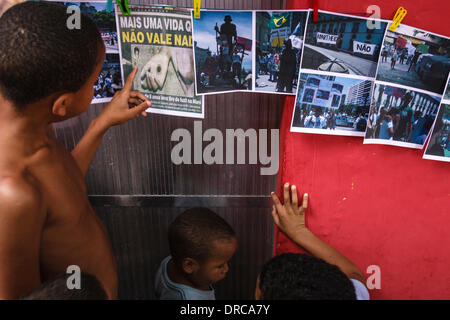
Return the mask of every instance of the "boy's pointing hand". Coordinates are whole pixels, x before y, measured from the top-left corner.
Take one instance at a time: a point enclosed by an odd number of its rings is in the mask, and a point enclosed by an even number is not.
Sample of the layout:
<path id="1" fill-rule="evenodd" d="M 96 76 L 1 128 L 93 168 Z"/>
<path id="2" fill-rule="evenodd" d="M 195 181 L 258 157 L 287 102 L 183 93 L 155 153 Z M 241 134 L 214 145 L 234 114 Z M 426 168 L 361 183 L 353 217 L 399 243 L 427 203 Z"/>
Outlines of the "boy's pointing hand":
<path id="1" fill-rule="evenodd" d="M 105 124 L 108 127 L 123 123 L 131 119 L 139 116 L 139 114 L 145 117 L 147 116 L 145 110 L 152 105 L 148 98 L 143 94 L 136 90 L 131 90 L 133 82 L 139 68 L 135 67 L 129 75 L 122 90 L 116 92 L 112 100 L 103 110 L 99 116 Z"/>

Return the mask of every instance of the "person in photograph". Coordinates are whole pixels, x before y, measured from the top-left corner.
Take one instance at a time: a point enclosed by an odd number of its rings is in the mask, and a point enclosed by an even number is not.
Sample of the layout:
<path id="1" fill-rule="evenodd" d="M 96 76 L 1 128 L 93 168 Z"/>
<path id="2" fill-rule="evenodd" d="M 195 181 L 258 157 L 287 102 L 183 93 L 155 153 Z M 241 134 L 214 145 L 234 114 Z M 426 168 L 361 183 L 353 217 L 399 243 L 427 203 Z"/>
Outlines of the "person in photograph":
<path id="1" fill-rule="evenodd" d="M 283 51 L 280 57 L 280 64 L 279 75 L 276 92 L 283 92 L 292 93 L 293 80 L 295 73 L 296 59 L 296 55 L 295 51 L 292 47 L 291 40 L 289 39 L 285 41 Z"/>
<path id="2" fill-rule="evenodd" d="M 314 108 L 314 109 L 308 117 L 306 117 L 304 124 L 305 128 L 314 128 L 321 129 L 325 127 L 326 125 L 326 121 L 325 117 L 321 115 L 321 108 L 317 107 Z"/>
<path id="3" fill-rule="evenodd" d="M 409 137 L 412 127 L 412 123 L 413 111 L 411 107 L 409 107 L 409 104 L 414 97 L 409 90 L 402 98 L 401 103 L 400 109 L 398 109 L 398 112 L 395 116 L 395 122 L 397 122 L 397 125 L 395 129 L 395 133 L 393 139 L 399 141 Z"/>
<path id="4" fill-rule="evenodd" d="M 375 102 L 376 101 L 372 100 L 372 104 L 371 108 L 367 122 L 367 129 L 366 138 L 369 139 L 375 138 L 375 135 L 377 127 L 377 115 L 376 111 Z"/>
<path id="5" fill-rule="evenodd" d="M 232 67 L 233 77 L 237 77 L 238 78 L 239 86 L 241 85 L 241 69 L 242 61 L 238 51 L 236 47 L 235 49 L 232 58 Z"/>
<path id="6" fill-rule="evenodd" d="M 408 69 L 408 73 L 410 71 L 412 67 L 416 65 L 419 58 L 421 54 L 421 53 L 416 49 L 413 56 L 411 60 L 411 62 Z"/>
<path id="7" fill-rule="evenodd" d="M 381 54 L 382 58 L 382 62 L 387 62 L 388 52 L 388 46 L 387 45 L 383 46 L 383 48 Z"/>
<path id="8" fill-rule="evenodd" d="M 236 25 L 232 23 L 231 24 L 232 19 L 230 15 L 226 15 L 224 18 L 224 22 L 220 27 L 220 31 L 216 24 L 214 29 L 219 34 L 224 36 L 227 42 L 228 48 L 228 55 L 232 55 L 231 54 L 234 50 L 234 44 L 236 43 L 237 39 L 237 34 Z"/>
<path id="9" fill-rule="evenodd" d="M 387 112 L 386 108 L 382 108 L 380 111 L 380 115 L 379 116 L 377 125 L 379 128 L 379 132 L 378 139 L 382 139 L 391 140 L 394 134 L 394 126 L 393 121 L 391 115 L 387 114 Z"/>
<path id="10" fill-rule="evenodd" d="M 392 55 L 391 58 L 391 69 L 395 69 L 395 65 L 398 58 L 398 53 L 396 49 L 393 49 Z"/>
<path id="11" fill-rule="evenodd" d="M 443 140 L 444 140 L 443 135 L 444 127 L 445 127 L 443 118 L 438 118 L 436 121 L 431 138 L 430 137 L 429 145 L 426 152 L 427 154 L 435 156 L 444 157 L 445 155 L 445 150 Z M 448 147 L 450 130 L 448 135 L 447 133 L 447 149 Z"/>

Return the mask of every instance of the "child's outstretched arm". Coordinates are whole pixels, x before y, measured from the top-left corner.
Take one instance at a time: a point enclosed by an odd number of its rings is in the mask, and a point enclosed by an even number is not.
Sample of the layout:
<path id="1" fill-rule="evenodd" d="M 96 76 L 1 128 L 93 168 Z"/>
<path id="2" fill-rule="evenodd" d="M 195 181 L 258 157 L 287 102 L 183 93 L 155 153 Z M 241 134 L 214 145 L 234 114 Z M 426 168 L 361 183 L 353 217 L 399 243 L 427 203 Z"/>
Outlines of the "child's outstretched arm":
<path id="1" fill-rule="evenodd" d="M 297 189 L 293 184 L 290 195 L 288 182 L 283 187 L 283 192 L 284 204 L 282 204 L 276 194 L 272 192 L 271 194 L 274 204 L 272 214 L 274 222 L 280 230 L 284 233 L 294 242 L 309 252 L 314 256 L 339 267 L 349 278 L 358 280 L 365 284 L 365 278 L 361 270 L 348 259 L 331 246 L 313 234 L 305 225 L 305 212 L 308 206 L 308 194 L 304 194 L 301 206 L 298 205 Z"/>
<path id="2" fill-rule="evenodd" d="M 137 66 L 129 75 L 123 88 L 115 94 L 111 102 L 104 108 L 99 116 L 91 122 L 89 127 L 84 135 L 76 146 L 72 151 L 72 155 L 75 159 L 83 174 L 85 175 L 94 156 L 104 134 L 109 127 L 126 122 L 131 119 L 139 116 L 139 114 L 146 116 L 145 110 L 151 106 L 151 102 L 143 94 L 136 90 L 131 90 L 133 81 L 137 71 Z M 130 104 L 136 106 L 132 108 L 128 108 Z"/>

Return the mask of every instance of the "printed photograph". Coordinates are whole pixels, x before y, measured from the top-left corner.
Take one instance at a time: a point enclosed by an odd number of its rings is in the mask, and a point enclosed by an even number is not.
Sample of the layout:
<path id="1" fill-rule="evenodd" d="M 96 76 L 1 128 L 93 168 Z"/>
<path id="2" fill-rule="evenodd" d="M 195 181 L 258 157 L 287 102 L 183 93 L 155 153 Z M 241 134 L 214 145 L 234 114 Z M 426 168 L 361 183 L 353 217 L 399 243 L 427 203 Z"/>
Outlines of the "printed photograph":
<path id="1" fill-rule="evenodd" d="M 437 96 L 434 96 L 412 90 L 375 83 L 370 110 L 366 133 L 364 143 L 373 143 L 394 145 L 421 149 L 426 141 L 430 130 L 436 117 L 441 99 Z"/>
<path id="2" fill-rule="evenodd" d="M 347 74 L 351 74 L 369 77 L 375 77 L 378 59 L 385 30 L 387 23 L 379 21 L 380 28 L 368 28 L 367 19 L 335 14 L 325 13 L 319 11 L 317 22 L 313 22 L 311 11 L 306 30 L 306 34 L 302 64 L 302 68 L 316 70 Z"/>
<path id="3" fill-rule="evenodd" d="M 437 93 L 442 95 L 450 69 L 450 39 L 442 37 L 408 26 L 400 24 L 394 32 L 387 30 L 382 49 L 378 67 L 377 80 L 398 84 Z"/>
<path id="4" fill-rule="evenodd" d="M 439 111 L 431 136 L 423 158 L 450 162 L 450 104 L 442 104 Z"/>
<path id="5" fill-rule="evenodd" d="M 277 93 L 295 94 L 297 87 L 297 83 L 304 38 L 304 34 L 307 18 L 308 11 L 281 11 L 277 12 L 269 11 L 256 11 L 256 28 L 255 73 L 255 90 L 264 92 Z"/>
<path id="6" fill-rule="evenodd" d="M 71 2 L 55 2 L 66 6 L 70 6 L 74 5 L 80 7 L 80 11 L 88 15 L 96 24 L 101 34 L 107 53 L 119 53 L 118 42 L 118 37 L 116 27 L 114 6 L 113 4 L 111 8 L 111 12 L 106 12 L 106 1 L 100 2 L 93 1 L 85 2 Z"/>
<path id="7" fill-rule="evenodd" d="M 91 103 L 97 103 L 109 101 L 113 97 L 116 92 L 122 88 L 122 83 L 120 67 L 120 59 L 118 54 L 106 54 L 105 60 L 103 64 L 101 73 L 97 81 L 94 86 L 94 99 Z"/>
<path id="8" fill-rule="evenodd" d="M 196 88 L 197 94 L 216 93 L 230 91 L 252 90 L 252 11 L 209 11 L 201 11 L 201 19 L 193 19 L 193 35 L 194 45 Z"/>
<path id="9" fill-rule="evenodd" d="M 358 136 L 364 136 L 368 119 L 372 81 L 359 79 L 326 75 L 307 73 L 301 73 L 299 80 L 299 87 L 290 131 L 339 135 Z"/>

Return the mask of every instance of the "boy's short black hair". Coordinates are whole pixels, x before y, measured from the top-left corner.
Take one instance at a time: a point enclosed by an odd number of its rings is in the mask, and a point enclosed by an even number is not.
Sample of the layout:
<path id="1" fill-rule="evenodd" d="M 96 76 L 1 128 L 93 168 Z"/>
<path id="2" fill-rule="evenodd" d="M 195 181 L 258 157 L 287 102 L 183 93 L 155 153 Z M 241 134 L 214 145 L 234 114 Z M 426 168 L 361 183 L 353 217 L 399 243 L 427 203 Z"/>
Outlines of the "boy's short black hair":
<path id="1" fill-rule="evenodd" d="M 53 3 L 28 1 L 14 6 L 7 10 L 0 19 L 0 92 L 5 98 L 13 103 L 18 111 L 25 106 L 38 101 L 56 92 L 76 92 L 81 88 L 94 71 L 95 67 L 99 62 L 100 54 L 104 47 L 100 33 L 94 22 L 86 15 L 81 12 L 80 29 L 70 30 L 67 26 L 67 20 L 72 14 L 68 14 L 65 6 Z"/>
<path id="2" fill-rule="evenodd" d="M 354 286 L 345 274 L 336 266 L 315 257 L 305 254 L 286 253 L 277 256 L 266 262 L 259 276 L 259 288 L 261 292 L 260 300 L 355 300 L 356 296 Z"/>
<path id="3" fill-rule="evenodd" d="M 63 274 L 52 280 L 48 281 L 21 298 L 21 300 L 107 300 L 107 295 L 100 281 L 94 276 L 88 273 L 80 272 L 80 289 L 68 289 L 67 282 L 68 278 L 72 276 L 71 274 Z"/>
<path id="4" fill-rule="evenodd" d="M 205 261 L 210 255 L 213 242 L 217 240 L 230 240 L 236 237 L 233 229 L 224 219 L 209 209 L 202 207 L 197 207 L 186 210 L 182 213 L 173 221 L 169 227 L 169 232 L 168 236 L 171 255 L 175 262 L 180 262 L 185 258 L 192 258 L 198 261 Z"/>

